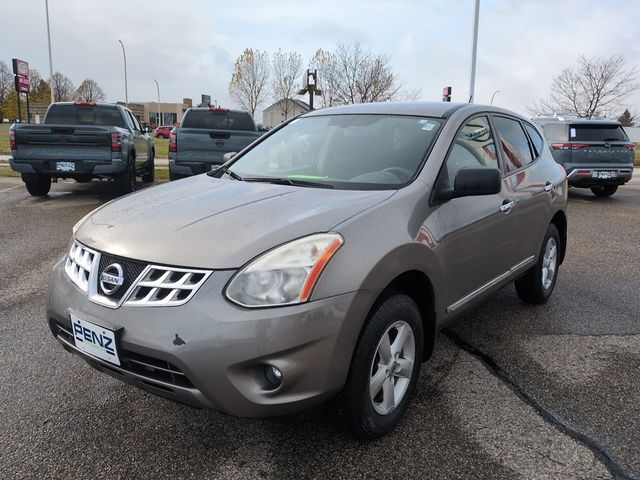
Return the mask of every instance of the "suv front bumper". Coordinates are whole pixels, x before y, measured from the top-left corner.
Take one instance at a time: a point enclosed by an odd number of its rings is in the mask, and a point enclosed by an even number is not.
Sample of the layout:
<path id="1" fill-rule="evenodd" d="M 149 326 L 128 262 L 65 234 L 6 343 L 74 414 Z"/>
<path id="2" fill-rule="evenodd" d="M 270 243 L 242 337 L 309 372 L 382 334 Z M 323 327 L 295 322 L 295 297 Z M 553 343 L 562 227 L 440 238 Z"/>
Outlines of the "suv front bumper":
<path id="1" fill-rule="evenodd" d="M 86 293 L 76 287 L 64 274 L 63 261 L 54 267 L 50 288 L 47 317 L 52 333 L 66 349 L 81 356 L 93 367 L 116 378 L 161 396 L 197 407 L 212 408 L 231 415 L 251 417 L 287 414 L 313 407 L 341 389 L 346 379 L 354 347 L 364 320 L 376 296 L 374 291 L 349 293 L 294 306 L 260 309 L 243 309 L 223 299 L 222 291 L 234 271 L 215 271 L 188 303 L 177 307 L 123 307 L 112 309 L 90 302 Z M 70 314 L 116 332 L 117 345 L 121 360 L 120 367 L 79 351 L 75 346 L 71 330 Z M 282 371 L 282 384 L 274 389 L 265 382 L 265 368 L 272 365 Z"/>

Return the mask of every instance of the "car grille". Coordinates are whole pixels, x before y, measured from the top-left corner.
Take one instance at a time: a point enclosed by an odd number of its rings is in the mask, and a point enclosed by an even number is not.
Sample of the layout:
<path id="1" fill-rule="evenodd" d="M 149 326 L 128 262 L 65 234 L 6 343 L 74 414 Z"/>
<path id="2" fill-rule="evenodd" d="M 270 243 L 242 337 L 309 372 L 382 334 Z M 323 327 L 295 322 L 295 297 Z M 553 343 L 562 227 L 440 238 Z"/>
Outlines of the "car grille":
<path id="1" fill-rule="evenodd" d="M 88 248 L 76 241 L 74 241 L 71 247 L 65 263 L 65 272 L 74 284 L 83 291 L 87 292 L 89 288 L 89 283 L 90 277 L 95 265 L 98 254 L 94 251 Z"/>
<path id="2" fill-rule="evenodd" d="M 119 346 L 118 351 L 121 364 L 120 368 L 152 381 L 157 381 L 184 388 L 196 388 L 181 370 L 170 362 L 123 349 Z M 52 319 L 57 330 L 57 335 L 70 345 L 75 345 L 72 332 L 68 327 Z M 115 366 L 111 368 L 116 371 Z"/>
<path id="3" fill-rule="evenodd" d="M 156 305 L 177 306 L 186 303 L 195 293 L 208 277 L 211 272 L 154 266 L 150 266 L 136 283 L 125 304 L 129 306 L 152 306 Z"/>
<path id="4" fill-rule="evenodd" d="M 213 272 L 209 270 L 190 269 L 147 264 L 143 262 L 95 251 L 74 240 L 66 260 L 64 269 L 67 275 L 76 286 L 86 293 L 92 302 L 112 308 L 117 308 L 122 305 L 131 306 L 179 306 L 187 303 Z M 109 294 L 101 282 L 102 274 L 109 267 L 116 264 L 121 268 L 122 284 Z M 113 270 L 106 273 L 112 274 Z"/>

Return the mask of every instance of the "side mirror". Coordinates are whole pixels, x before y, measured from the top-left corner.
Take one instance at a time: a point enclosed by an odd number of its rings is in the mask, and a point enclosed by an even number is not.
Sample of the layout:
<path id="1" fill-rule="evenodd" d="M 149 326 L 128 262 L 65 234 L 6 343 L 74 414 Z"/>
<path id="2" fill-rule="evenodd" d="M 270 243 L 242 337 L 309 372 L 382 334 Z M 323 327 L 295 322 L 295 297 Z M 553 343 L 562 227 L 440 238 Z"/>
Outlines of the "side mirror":
<path id="1" fill-rule="evenodd" d="M 229 152 L 223 155 L 223 163 L 227 163 L 229 161 L 236 155 L 237 155 L 237 152 Z"/>
<path id="2" fill-rule="evenodd" d="M 501 174 L 499 169 L 486 167 L 478 168 L 467 168 L 460 169 L 456 175 L 454 182 L 454 189 L 439 192 L 438 198 L 445 201 L 454 198 L 469 196 L 491 195 L 499 193 L 501 189 Z"/>

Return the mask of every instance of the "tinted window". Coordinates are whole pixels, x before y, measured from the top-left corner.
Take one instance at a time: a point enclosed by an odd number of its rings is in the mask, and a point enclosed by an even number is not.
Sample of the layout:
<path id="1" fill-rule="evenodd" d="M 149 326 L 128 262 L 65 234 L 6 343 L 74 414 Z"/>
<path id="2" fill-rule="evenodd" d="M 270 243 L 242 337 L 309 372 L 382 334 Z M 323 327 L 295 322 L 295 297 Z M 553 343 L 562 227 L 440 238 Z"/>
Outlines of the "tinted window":
<path id="1" fill-rule="evenodd" d="M 568 128 L 566 124 L 556 123 L 551 123 L 543 125 L 543 129 L 544 135 L 547 141 L 556 142 L 564 142 L 568 141 Z"/>
<path id="2" fill-rule="evenodd" d="M 503 117 L 495 117 L 494 122 L 501 139 L 500 144 L 502 153 L 504 169 L 507 173 L 524 167 L 533 161 L 529 142 L 521 125 L 518 121 Z"/>
<path id="3" fill-rule="evenodd" d="M 50 108 L 46 116 L 45 123 L 49 124 L 70 125 L 91 125 L 112 126 L 125 127 L 123 119 L 119 111 L 116 107 L 102 106 L 97 106 L 73 105 L 55 105 Z"/>
<path id="4" fill-rule="evenodd" d="M 360 188 L 389 188 L 407 183 L 415 175 L 422 164 L 442 124 L 441 120 L 421 117 L 390 115 L 352 115 L 318 116 L 296 119 L 261 142 L 233 163 L 231 169 L 244 177 L 272 177 L 310 180 L 332 184 L 337 188 L 355 189 Z"/>
<path id="5" fill-rule="evenodd" d="M 597 142 L 608 141 L 629 141 L 621 126 L 615 125 L 598 124 L 590 125 L 579 124 L 570 126 L 570 141 L 593 141 Z"/>
<path id="6" fill-rule="evenodd" d="M 486 166 L 498 168 L 495 145 L 493 136 L 488 119 L 484 116 L 474 118 L 470 120 L 461 128 L 456 137 L 446 160 L 441 175 L 441 188 L 448 189 L 452 189 L 454 185 L 454 180 L 456 175 L 461 168 L 468 167 L 482 167 Z"/>
<path id="7" fill-rule="evenodd" d="M 182 127 L 189 128 L 215 129 L 226 130 L 233 130 L 256 131 L 253 121 L 249 113 L 243 112 L 236 112 L 220 110 L 191 110 L 184 116 Z"/>
<path id="8" fill-rule="evenodd" d="M 536 129 L 530 124 L 524 123 L 524 126 L 535 149 L 536 157 L 540 155 L 542 151 L 544 141 Z"/>

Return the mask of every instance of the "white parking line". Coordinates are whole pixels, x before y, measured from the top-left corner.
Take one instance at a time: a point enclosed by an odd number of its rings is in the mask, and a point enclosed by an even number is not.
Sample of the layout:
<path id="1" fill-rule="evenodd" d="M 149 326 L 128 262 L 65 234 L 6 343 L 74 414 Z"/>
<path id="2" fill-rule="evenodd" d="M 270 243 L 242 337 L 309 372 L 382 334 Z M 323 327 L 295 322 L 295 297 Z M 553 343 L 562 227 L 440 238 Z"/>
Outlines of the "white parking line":
<path id="1" fill-rule="evenodd" d="M 15 189 L 22 187 L 24 185 L 15 185 L 11 187 L 10 187 L 0 190 L 0 194 L 1 193 Z"/>

